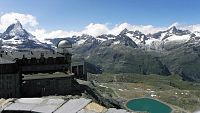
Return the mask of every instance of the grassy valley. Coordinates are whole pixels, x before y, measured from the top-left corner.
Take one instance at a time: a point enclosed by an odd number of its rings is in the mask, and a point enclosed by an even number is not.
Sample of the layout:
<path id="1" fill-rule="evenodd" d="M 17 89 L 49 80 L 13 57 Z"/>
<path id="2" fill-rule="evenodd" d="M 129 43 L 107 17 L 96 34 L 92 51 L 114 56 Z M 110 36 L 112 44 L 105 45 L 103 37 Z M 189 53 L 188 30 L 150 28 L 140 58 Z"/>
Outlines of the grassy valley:
<path id="1" fill-rule="evenodd" d="M 105 74 L 97 75 L 89 75 L 89 79 L 93 81 L 97 87 L 96 88 L 106 96 L 110 96 L 115 99 L 118 100 L 122 100 L 125 102 L 129 100 L 134 98 L 147 97 L 154 98 L 162 101 L 170 105 L 174 110 L 174 112 L 193 112 L 199 109 L 200 109 L 200 85 L 199 83 L 195 83 L 184 81 L 182 80 L 180 76 L 176 75 L 165 76 L 155 75 L 151 75 L 129 74 L 115 74 L 103 73 Z"/>

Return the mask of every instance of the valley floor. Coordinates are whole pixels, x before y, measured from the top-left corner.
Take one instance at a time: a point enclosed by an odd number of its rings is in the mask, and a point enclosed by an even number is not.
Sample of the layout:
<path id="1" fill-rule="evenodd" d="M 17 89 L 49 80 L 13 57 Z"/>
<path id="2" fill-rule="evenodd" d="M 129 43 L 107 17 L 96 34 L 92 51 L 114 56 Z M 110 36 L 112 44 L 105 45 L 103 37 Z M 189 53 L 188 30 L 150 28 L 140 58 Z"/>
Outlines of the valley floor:
<path id="1" fill-rule="evenodd" d="M 200 85 L 199 83 L 195 83 L 184 81 L 182 81 L 180 77 L 175 75 L 167 76 L 153 75 L 149 75 L 127 74 L 103 74 L 101 75 L 89 75 L 89 79 L 94 81 L 96 88 L 106 96 L 110 96 L 115 99 L 121 101 L 123 101 L 125 105 L 127 101 L 136 98 L 147 97 L 156 99 L 161 101 L 173 108 L 173 112 L 177 113 L 178 112 L 193 112 L 200 109 Z"/>

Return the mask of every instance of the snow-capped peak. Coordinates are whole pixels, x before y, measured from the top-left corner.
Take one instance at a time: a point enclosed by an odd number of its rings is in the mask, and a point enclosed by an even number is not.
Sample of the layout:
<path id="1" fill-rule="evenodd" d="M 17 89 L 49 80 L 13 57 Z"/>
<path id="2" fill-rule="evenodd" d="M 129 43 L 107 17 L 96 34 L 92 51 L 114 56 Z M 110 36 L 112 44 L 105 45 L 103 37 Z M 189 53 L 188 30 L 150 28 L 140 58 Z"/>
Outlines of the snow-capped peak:
<path id="1" fill-rule="evenodd" d="M 48 48 L 47 45 L 42 43 L 36 39 L 33 35 L 29 33 L 24 29 L 23 28 L 22 24 L 17 20 L 16 21 L 16 22 L 10 25 L 6 30 L 0 37 L 3 41 L 3 47 L 6 48 L 10 48 L 14 49 L 21 48 Z"/>
<path id="2" fill-rule="evenodd" d="M 126 28 L 124 29 L 119 33 L 122 34 L 126 34 L 129 30 Z"/>
<path id="3" fill-rule="evenodd" d="M 8 27 L 6 31 L 7 31 L 10 30 L 8 31 L 15 30 L 23 30 L 23 27 L 21 23 L 19 22 L 21 21 L 16 20 L 16 22 L 12 24 Z"/>
<path id="4" fill-rule="evenodd" d="M 22 24 L 17 20 L 16 19 L 16 23 L 11 24 L 2 35 L 2 38 L 6 40 L 9 39 L 10 39 L 16 36 L 23 37 L 26 35 L 30 35 L 29 34 L 25 29 L 24 31 Z"/>
<path id="5" fill-rule="evenodd" d="M 176 33 L 178 31 L 176 27 L 174 26 L 172 26 L 168 31 L 171 33 Z"/>
<path id="6" fill-rule="evenodd" d="M 22 25 L 19 20 L 16 19 L 16 23 L 14 23 L 15 30 L 16 29 L 23 29 Z"/>

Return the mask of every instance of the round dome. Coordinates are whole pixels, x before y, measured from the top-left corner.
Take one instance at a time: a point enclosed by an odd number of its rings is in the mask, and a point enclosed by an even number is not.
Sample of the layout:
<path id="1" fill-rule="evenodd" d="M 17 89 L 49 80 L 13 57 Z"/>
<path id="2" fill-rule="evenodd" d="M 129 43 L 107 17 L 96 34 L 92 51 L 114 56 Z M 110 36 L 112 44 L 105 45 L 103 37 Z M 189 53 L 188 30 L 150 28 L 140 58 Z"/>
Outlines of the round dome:
<path id="1" fill-rule="evenodd" d="M 67 40 L 63 40 L 59 42 L 57 46 L 59 48 L 72 48 L 72 44 L 68 41 Z"/>

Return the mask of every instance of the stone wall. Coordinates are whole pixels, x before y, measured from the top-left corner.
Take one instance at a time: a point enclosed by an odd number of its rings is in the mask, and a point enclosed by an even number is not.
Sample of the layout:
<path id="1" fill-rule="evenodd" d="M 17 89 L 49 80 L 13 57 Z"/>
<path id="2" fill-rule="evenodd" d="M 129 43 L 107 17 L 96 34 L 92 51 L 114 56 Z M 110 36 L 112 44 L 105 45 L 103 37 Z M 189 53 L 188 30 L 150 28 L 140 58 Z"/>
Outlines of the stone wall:
<path id="1" fill-rule="evenodd" d="M 63 77 L 59 78 L 51 78 L 39 79 L 35 79 L 27 80 L 23 81 L 22 86 L 22 93 L 23 97 L 38 97 L 42 96 L 57 95 L 64 95 L 69 94 L 72 88 L 72 77 Z"/>
<path id="2" fill-rule="evenodd" d="M 0 98 L 13 98 L 20 97 L 20 74 L 18 73 L 16 74 L 0 74 Z"/>

